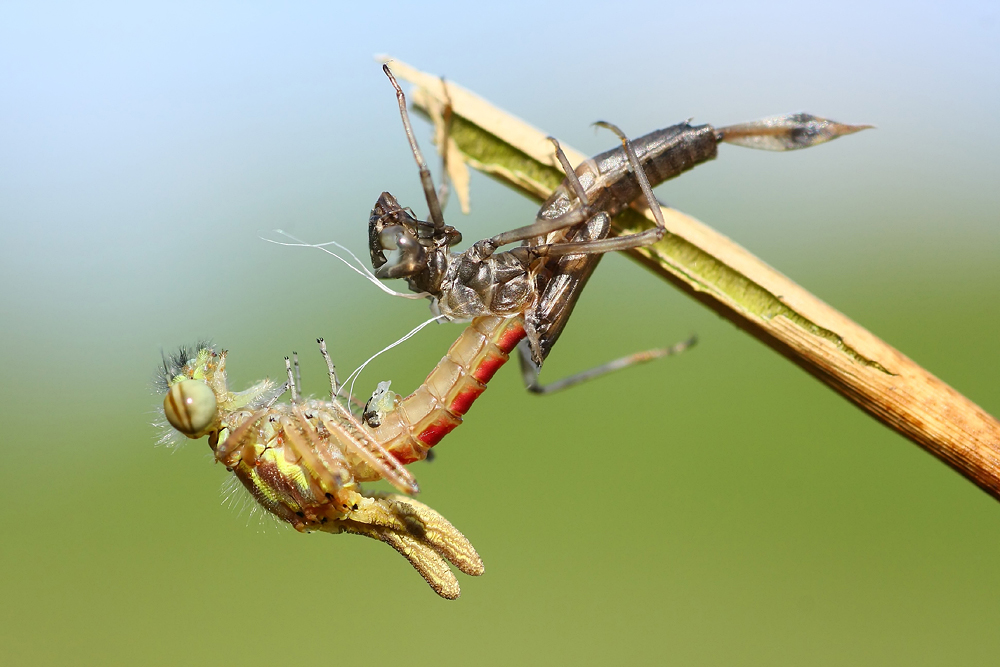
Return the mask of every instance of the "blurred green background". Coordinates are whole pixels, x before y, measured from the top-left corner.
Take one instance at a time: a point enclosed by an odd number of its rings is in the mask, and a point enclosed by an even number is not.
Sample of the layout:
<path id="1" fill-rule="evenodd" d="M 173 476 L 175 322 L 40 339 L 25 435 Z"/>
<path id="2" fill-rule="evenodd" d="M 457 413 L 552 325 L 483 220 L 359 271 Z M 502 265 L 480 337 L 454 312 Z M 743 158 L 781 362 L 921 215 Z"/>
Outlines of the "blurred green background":
<path id="1" fill-rule="evenodd" d="M 370 56 L 381 51 L 450 78 L 590 154 L 615 143 L 588 123 L 607 118 L 634 135 L 688 118 L 720 125 L 798 109 L 880 128 L 794 155 L 721 148 L 718 160 L 658 190 L 659 197 L 725 233 L 907 354 L 995 415 L 999 414 L 1000 138 L 1000 14 L 995 3 L 782 4 L 675 3 L 470 6 L 429 2 L 418 7 L 175 3 L 155 9 L 108 3 L 79 6 L 5 3 L 0 10 L 0 219 L 4 245 L 0 297 L 0 660 L 5 664 L 272 664 L 280 662 L 450 664 L 677 662 L 681 664 L 965 664 L 990 662 L 1000 651 L 1000 504 L 779 356 L 621 257 L 606 258 L 543 374 L 554 379 L 621 354 L 699 334 L 693 351 L 544 399 L 525 394 L 515 368 L 505 369 L 432 463 L 414 465 L 426 501 L 468 534 L 488 565 L 485 577 L 461 577 L 462 600 L 440 601 L 398 555 L 373 540 L 300 534 L 221 503 L 224 472 L 201 440 L 175 451 L 155 447 L 153 376 L 161 351 L 206 336 L 228 349 L 235 386 L 282 373 L 285 353 L 300 351 L 307 390 L 320 394 L 326 378 L 313 339 L 325 335 L 341 368 L 348 370 L 428 316 L 424 303 L 390 299 L 320 252 L 265 244 L 258 237 L 279 226 L 313 242 L 338 240 L 363 253 L 368 211 L 383 188 L 424 212 L 390 87 Z M 363 394 L 388 377 L 401 392 L 417 385 L 461 329 L 437 325 L 371 365 L 357 385 Z M 472 216 L 446 211 L 470 241 L 530 221 L 535 206 L 487 179 L 474 176 Z M 418 137 L 429 152 L 429 129 L 418 120 Z"/>

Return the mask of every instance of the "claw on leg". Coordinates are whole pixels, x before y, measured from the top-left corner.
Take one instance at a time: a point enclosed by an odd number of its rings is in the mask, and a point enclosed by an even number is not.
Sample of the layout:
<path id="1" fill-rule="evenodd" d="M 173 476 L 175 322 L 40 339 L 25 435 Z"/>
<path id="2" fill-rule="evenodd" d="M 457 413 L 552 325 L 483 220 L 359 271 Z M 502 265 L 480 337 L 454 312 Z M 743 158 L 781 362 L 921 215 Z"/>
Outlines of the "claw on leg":
<path id="1" fill-rule="evenodd" d="M 449 566 L 449 562 L 466 574 L 478 576 L 484 573 L 484 564 L 475 549 L 465 536 L 441 515 L 426 505 L 403 495 L 382 493 L 364 494 L 351 492 L 352 498 L 346 503 L 350 508 L 336 520 L 323 524 L 320 530 L 333 533 L 345 532 L 367 536 L 385 542 L 406 558 L 438 595 L 447 599 L 457 599 L 460 594 L 460 586 Z"/>

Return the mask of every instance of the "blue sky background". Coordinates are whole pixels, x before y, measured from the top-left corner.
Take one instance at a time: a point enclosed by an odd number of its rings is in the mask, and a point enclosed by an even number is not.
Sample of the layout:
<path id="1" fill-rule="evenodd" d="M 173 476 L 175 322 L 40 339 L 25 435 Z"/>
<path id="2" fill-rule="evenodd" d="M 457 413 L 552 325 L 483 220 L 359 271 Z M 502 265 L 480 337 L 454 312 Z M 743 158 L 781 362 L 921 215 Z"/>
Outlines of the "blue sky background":
<path id="1" fill-rule="evenodd" d="M 387 86 L 370 57 L 383 52 L 448 76 L 589 153 L 605 148 L 608 139 L 589 128 L 593 119 L 608 118 L 635 134 L 685 118 L 722 124 L 800 108 L 850 122 L 876 123 L 878 132 L 793 159 L 738 151 L 660 195 L 748 244 L 868 246 L 873 243 L 940 244 L 962 235 L 982 251 L 996 248 L 997 133 L 990 131 L 1000 106 L 997 9 L 989 4 L 773 5 L 703 4 L 696 8 L 636 4 L 613 11 L 598 4 L 507 4 L 501 9 L 448 4 L 341 6 L 325 3 L 143 6 L 104 4 L 87 6 L 5 3 L 0 31 L 0 80 L 7 103 L 0 108 L 0 195 L 5 203 L 0 220 L 13 253 L 3 264 L 3 278 L 23 287 L 3 297 L 28 312 L 46 303 L 31 335 L 51 336 L 54 313 L 64 322 L 67 309 L 94 324 L 79 333 L 102 337 L 98 327 L 124 305 L 148 319 L 182 306 L 180 295 L 196 293 L 200 270 L 257 273 L 279 280 L 282 253 L 241 231 L 285 227 L 360 244 L 359 226 L 381 188 L 412 200 L 417 189 Z M 475 230 L 503 229 L 512 215 L 525 215 L 502 190 L 476 184 Z M 212 268 L 189 254 L 196 237 L 213 250 Z M 755 213 L 755 226 L 722 214 L 733 206 Z M 263 280 L 244 275 L 248 291 L 267 290 Z"/>

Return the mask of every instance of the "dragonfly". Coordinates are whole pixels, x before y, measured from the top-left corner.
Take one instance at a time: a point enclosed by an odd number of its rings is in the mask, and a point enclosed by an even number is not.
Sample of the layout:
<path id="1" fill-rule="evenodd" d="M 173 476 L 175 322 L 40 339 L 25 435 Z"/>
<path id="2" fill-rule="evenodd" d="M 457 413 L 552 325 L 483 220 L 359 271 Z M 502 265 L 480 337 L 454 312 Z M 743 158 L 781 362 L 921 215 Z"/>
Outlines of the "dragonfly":
<path id="1" fill-rule="evenodd" d="M 488 314 L 509 315 L 520 313 L 525 319 L 526 341 L 519 348 L 524 380 L 529 390 L 544 394 L 613 370 L 685 349 L 694 340 L 666 349 L 639 353 L 547 386 L 537 384 L 538 371 L 561 334 L 589 278 L 604 253 L 647 246 L 660 241 L 668 231 L 652 188 L 716 157 L 720 142 L 761 150 L 786 151 L 810 147 L 872 127 L 868 125 L 849 125 L 803 113 L 786 114 L 720 128 L 683 122 L 631 140 L 614 124 L 601 121 L 594 124 L 616 133 L 622 145 L 592 157 L 573 168 L 555 137 L 549 137 L 566 178 L 542 205 L 533 223 L 478 241 L 463 253 L 450 250 L 463 238 L 457 230 L 444 222 L 441 200 L 412 131 L 404 94 L 387 65 L 382 65 L 395 90 L 405 133 L 417 166 L 430 217 L 422 221 L 388 192 L 381 193 L 369 217 L 369 248 L 375 275 L 383 279 L 404 278 L 412 292 L 429 295 L 432 309 L 456 320 Z M 651 230 L 610 238 L 610 220 L 627 208 L 641 203 L 651 209 L 656 223 Z M 523 245 L 497 253 L 499 248 L 519 241 Z M 393 261 L 386 258 L 386 251 L 397 251 Z M 448 191 L 446 174 L 441 190 Z M 447 146 L 447 135 L 440 145 Z"/>
<path id="2" fill-rule="evenodd" d="M 286 357 L 287 382 L 281 384 L 265 379 L 242 391 L 230 391 L 226 376 L 227 353 L 208 345 L 182 349 L 163 360 L 160 376 L 163 391 L 164 441 L 172 441 L 176 434 L 192 439 L 206 438 L 217 462 L 225 466 L 264 510 L 301 532 L 345 533 L 362 535 L 384 542 L 406 558 L 437 594 L 446 599 L 457 599 L 462 590 L 448 563 L 467 575 L 478 576 L 484 573 L 484 563 L 469 540 L 439 513 L 410 497 L 420 489 L 405 465 L 425 458 L 432 447 L 462 422 L 463 417 L 525 334 L 522 317 L 483 316 L 473 319 L 419 388 L 402 398 L 381 383 L 366 407 L 368 418 L 360 419 L 353 414 L 323 339 L 318 339 L 330 381 L 330 400 L 302 397 L 297 358 L 293 367 Z M 385 478 L 399 493 L 366 492 L 360 484 Z M 288 391 L 290 402 L 277 402 Z"/>

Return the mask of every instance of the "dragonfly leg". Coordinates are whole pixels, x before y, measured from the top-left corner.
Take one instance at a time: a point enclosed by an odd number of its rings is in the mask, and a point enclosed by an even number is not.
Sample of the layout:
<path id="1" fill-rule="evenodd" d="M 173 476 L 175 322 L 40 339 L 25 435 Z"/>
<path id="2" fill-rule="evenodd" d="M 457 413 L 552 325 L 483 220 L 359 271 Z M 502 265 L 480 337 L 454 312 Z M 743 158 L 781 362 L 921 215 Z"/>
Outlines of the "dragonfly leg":
<path id="1" fill-rule="evenodd" d="M 610 123 L 603 121 L 598 121 L 595 125 L 608 129 L 618 136 L 622 143 L 625 153 L 639 184 L 648 205 L 653 214 L 656 226 L 653 230 L 627 236 L 644 238 L 642 245 L 657 242 L 666 232 L 666 226 L 659 203 L 655 197 L 645 171 L 636 154 L 632 143 L 620 128 Z M 656 240 L 646 240 L 654 237 Z"/>
<path id="2" fill-rule="evenodd" d="M 645 172 L 628 137 L 615 125 L 600 120 L 595 125 L 608 129 L 616 134 L 622 142 L 625 153 L 656 222 L 656 228 L 618 238 L 593 241 L 536 245 L 531 251 L 539 256 L 555 257 L 571 254 L 595 254 L 646 246 L 660 241 L 666 232 L 666 227 L 659 204 L 655 197 Z M 549 137 L 556 147 L 556 154 L 566 173 L 571 187 L 580 199 L 583 206 L 571 210 L 563 216 L 551 219 L 538 218 L 533 224 L 503 233 L 477 243 L 473 246 L 482 258 L 487 257 L 496 246 L 537 237 L 590 219 L 594 213 L 587 201 L 584 190 L 557 141 Z"/>
<path id="3" fill-rule="evenodd" d="M 590 204 L 589 199 L 575 171 L 557 140 L 549 135 L 548 140 L 553 143 L 556 157 L 563 169 L 570 187 L 582 206 L 571 210 L 561 216 L 554 218 L 537 217 L 534 223 L 499 234 L 474 244 L 475 251 L 480 259 L 488 258 L 498 247 L 512 243 L 542 236 L 555 231 L 588 221 L 595 213 Z"/>
<path id="4" fill-rule="evenodd" d="M 575 170 L 572 166 L 557 140 L 554 137 L 550 136 L 546 138 L 554 145 L 556 157 L 563 169 L 571 188 L 583 206 L 589 207 L 590 203 L 585 190 L 581 183 Z"/>
<path id="5" fill-rule="evenodd" d="M 298 402 L 299 396 L 298 387 L 293 376 L 293 372 L 290 358 L 286 356 L 284 359 L 286 368 L 287 380 L 291 395 L 292 404 Z M 296 364 L 297 366 L 297 359 Z"/>
<path id="6" fill-rule="evenodd" d="M 298 359 L 297 352 L 293 351 L 292 354 L 292 363 L 295 376 L 296 385 L 301 393 L 302 384 L 299 363 Z"/>
<path id="7" fill-rule="evenodd" d="M 551 244 L 543 244 L 526 248 L 526 252 L 535 257 L 558 257 L 577 254 L 600 254 L 615 251 L 626 250 L 650 245 L 662 239 L 663 231 L 659 228 L 654 228 L 637 233 L 619 237 L 589 241 L 567 242 Z"/>
<path id="8" fill-rule="evenodd" d="M 342 386 L 339 381 L 335 366 L 329 353 L 324 339 L 320 338 L 316 340 L 319 345 L 321 353 L 328 367 L 328 375 L 331 387 L 331 401 L 336 401 Z M 364 410 L 366 404 L 360 401 L 352 395 L 347 397 L 352 406 Z"/>
<path id="9" fill-rule="evenodd" d="M 498 247 L 512 243 L 546 235 L 551 232 L 570 227 L 586 222 L 594 215 L 594 211 L 588 206 L 572 208 L 563 215 L 555 218 L 537 218 L 534 223 L 502 233 L 475 243 L 471 250 L 479 260 L 483 260 L 491 256 Z"/>
<path id="10" fill-rule="evenodd" d="M 644 170 L 628 137 L 615 125 L 599 120 L 595 125 L 611 130 L 619 137 L 628 160 L 636 176 L 647 203 L 654 216 L 656 226 L 651 229 L 619 237 L 589 241 L 568 242 L 555 244 L 541 244 L 528 249 L 531 254 L 541 257 L 556 257 L 574 254 L 596 254 L 642 247 L 653 244 L 662 239 L 666 232 L 666 226 L 659 203 L 656 199 Z"/>
<path id="11" fill-rule="evenodd" d="M 551 394 L 606 374 L 632 366 L 664 357 L 678 354 L 693 346 L 698 340 L 693 336 L 688 339 L 666 348 L 658 348 L 635 353 L 544 385 L 538 382 L 539 367 L 532 359 L 530 348 L 526 341 L 522 341 L 517 348 L 523 380 L 527 390 L 532 393 L 540 395 Z"/>
<path id="12" fill-rule="evenodd" d="M 334 363 L 327 349 L 324 338 L 318 338 L 317 343 L 319 344 L 321 353 L 328 367 L 328 375 L 331 386 L 331 400 L 336 400 L 336 397 L 339 392 L 340 386 Z"/>
<path id="13" fill-rule="evenodd" d="M 420 178 L 429 210 L 430 217 L 436 231 L 445 228 L 441 204 L 438 198 L 429 169 L 417 144 L 409 117 L 404 94 L 387 64 L 383 64 L 383 70 L 390 80 L 395 90 L 405 132 L 415 160 L 418 166 Z"/>

